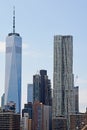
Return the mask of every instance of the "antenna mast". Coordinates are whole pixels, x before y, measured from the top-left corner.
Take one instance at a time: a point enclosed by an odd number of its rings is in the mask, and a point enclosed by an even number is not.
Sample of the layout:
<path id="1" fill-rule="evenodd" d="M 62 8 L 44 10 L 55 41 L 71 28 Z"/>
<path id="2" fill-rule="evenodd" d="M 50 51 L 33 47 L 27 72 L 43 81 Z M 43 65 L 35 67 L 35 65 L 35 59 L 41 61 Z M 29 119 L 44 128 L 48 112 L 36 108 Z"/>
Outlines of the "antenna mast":
<path id="1" fill-rule="evenodd" d="M 15 5 L 13 8 L 13 33 L 15 33 Z"/>

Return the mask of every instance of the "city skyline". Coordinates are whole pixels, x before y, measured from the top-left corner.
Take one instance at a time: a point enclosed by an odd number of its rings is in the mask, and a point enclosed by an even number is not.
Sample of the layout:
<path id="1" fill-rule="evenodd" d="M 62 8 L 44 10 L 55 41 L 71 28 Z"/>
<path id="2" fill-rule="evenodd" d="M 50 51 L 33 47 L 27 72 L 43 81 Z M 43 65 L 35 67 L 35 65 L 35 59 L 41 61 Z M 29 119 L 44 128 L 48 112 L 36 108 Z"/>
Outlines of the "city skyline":
<path id="1" fill-rule="evenodd" d="M 85 100 L 87 96 L 86 94 L 87 88 L 87 81 L 86 70 L 87 62 L 85 58 L 87 54 L 86 47 L 87 49 L 87 44 L 86 46 L 87 41 L 86 36 L 87 32 L 86 28 L 87 24 L 86 7 L 87 2 L 86 0 L 80 1 L 76 1 L 76 2 L 65 0 L 67 1 L 59 1 L 55 0 L 55 2 L 53 1 L 42 1 L 38 0 L 37 2 L 33 2 L 26 0 L 26 2 L 16 1 L 10 1 L 6 2 L 6 1 L 1 2 L 0 9 L 1 10 L 0 17 L 1 17 L 0 26 L 1 31 L 0 32 L 0 70 L 1 74 L 0 75 L 1 79 L 0 84 L 0 97 L 1 97 L 4 91 L 5 81 L 5 55 L 4 48 L 5 39 L 8 33 L 11 32 L 12 28 L 11 29 L 12 21 L 12 13 L 13 5 L 17 6 L 16 7 L 16 32 L 20 33 L 20 34 L 23 38 L 23 66 L 22 81 L 23 79 L 22 86 L 22 96 L 23 104 L 26 103 L 27 85 L 28 83 L 32 83 L 33 82 L 32 78 L 34 73 L 41 69 L 45 69 L 48 71 L 48 75 L 52 83 L 53 73 L 53 38 L 55 34 L 57 35 L 61 34 L 62 35 L 73 35 L 74 41 L 73 40 L 74 46 L 74 70 L 75 78 L 78 74 L 78 79 L 76 77 L 75 79 L 75 84 L 77 84 L 76 82 L 78 82 L 80 94 L 80 111 L 85 111 L 86 104 L 87 104 Z M 29 12 L 29 14 L 26 13 Z M 49 66 L 50 63 L 50 68 Z"/>

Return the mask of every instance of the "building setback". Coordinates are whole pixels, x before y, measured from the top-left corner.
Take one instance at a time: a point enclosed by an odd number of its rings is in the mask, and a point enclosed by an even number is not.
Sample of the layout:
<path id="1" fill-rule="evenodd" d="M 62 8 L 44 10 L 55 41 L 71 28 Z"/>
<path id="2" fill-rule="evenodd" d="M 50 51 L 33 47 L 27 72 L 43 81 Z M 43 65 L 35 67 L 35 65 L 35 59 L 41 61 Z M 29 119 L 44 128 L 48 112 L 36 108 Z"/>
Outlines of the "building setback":
<path id="1" fill-rule="evenodd" d="M 65 36 L 58 35 L 54 36 L 54 63 L 53 80 L 53 117 L 54 119 L 59 116 L 64 116 L 68 118 L 68 114 L 69 116 L 72 112 L 73 114 L 75 110 L 74 93 L 74 82 L 73 78 L 74 80 L 73 71 L 73 37 L 71 36 Z"/>
<path id="2" fill-rule="evenodd" d="M 21 75 L 22 59 L 22 39 L 18 33 L 15 33 L 15 9 L 13 12 L 13 33 L 9 33 L 6 39 L 6 57 L 5 72 L 5 106 L 8 102 L 13 101 L 16 105 L 16 112 L 19 113 L 21 112 Z"/>

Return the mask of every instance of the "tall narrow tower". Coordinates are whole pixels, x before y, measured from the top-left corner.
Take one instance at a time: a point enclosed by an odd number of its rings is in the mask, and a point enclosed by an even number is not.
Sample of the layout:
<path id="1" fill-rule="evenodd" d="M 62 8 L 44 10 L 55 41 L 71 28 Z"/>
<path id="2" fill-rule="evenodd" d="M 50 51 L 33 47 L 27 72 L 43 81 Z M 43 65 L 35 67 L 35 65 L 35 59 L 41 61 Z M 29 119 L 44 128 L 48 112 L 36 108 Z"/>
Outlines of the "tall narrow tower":
<path id="1" fill-rule="evenodd" d="M 53 79 L 53 118 L 55 118 L 59 116 L 63 116 L 68 117 L 68 115 L 73 113 L 75 109 L 74 100 L 74 89 L 73 72 L 73 37 L 71 36 L 65 36 L 58 35 L 54 36 L 54 70 L 53 74 L 54 72 Z"/>
<path id="2" fill-rule="evenodd" d="M 16 105 L 16 112 L 19 113 L 20 113 L 21 109 L 21 75 L 22 59 L 22 39 L 18 33 L 15 33 L 15 9 L 14 7 L 13 14 L 13 33 L 9 33 L 6 39 L 6 57 L 5 72 L 5 105 L 9 102 L 11 101 L 15 103 Z"/>
<path id="3" fill-rule="evenodd" d="M 52 101 L 51 86 L 51 82 L 48 77 L 47 72 L 47 70 L 40 70 L 40 74 L 37 74 L 33 76 L 33 102 L 37 101 L 41 102 L 45 105 L 53 106 L 52 105 Z"/>

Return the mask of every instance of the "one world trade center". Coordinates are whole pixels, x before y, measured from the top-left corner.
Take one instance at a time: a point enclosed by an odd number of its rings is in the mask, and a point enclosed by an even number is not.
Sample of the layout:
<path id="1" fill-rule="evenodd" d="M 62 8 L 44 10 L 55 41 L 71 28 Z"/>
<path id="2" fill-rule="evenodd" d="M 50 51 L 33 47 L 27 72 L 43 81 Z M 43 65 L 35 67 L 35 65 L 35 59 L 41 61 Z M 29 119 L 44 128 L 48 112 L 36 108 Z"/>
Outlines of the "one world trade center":
<path id="1" fill-rule="evenodd" d="M 22 61 L 22 39 L 18 33 L 15 33 L 15 10 L 14 8 L 13 15 L 13 33 L 9 33 L 6 39 L 6 57 L 5 72 L 5 105 L 10 102 L 14 102 L 16 106 L 16 113 L 20 113 L 21 111 L 21 77 Z"/>

